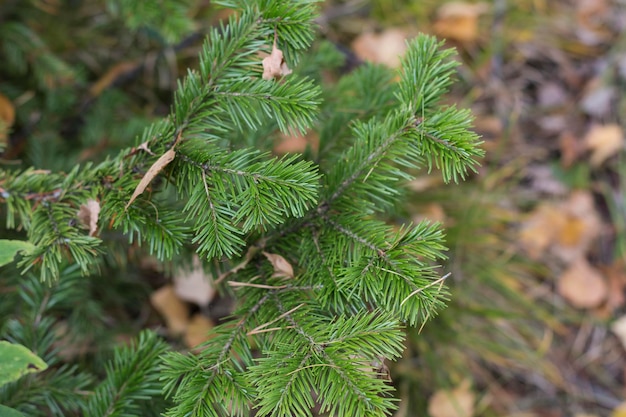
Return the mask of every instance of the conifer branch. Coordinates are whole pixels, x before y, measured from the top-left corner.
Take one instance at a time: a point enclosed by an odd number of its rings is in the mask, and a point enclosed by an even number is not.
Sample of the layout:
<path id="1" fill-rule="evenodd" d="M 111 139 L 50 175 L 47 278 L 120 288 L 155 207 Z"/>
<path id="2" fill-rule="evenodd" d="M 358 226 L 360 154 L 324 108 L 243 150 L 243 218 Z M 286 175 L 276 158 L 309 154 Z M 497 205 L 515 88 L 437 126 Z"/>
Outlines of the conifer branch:
<path id="1" fill-rule="evenodd" d="M 161 390 L 161 385 L 158 381 L 158 371 L 161 361 L 160 357 L 167 349 L 167 345 L 151 332 L 145 331 L 139 334 L 137 341 L 130 344 L 130 346 L 116 349 L 113 360 L 107 366 L 107 377 L 90 396 L 84 407 L 85 414 L 110 417 L 119 416 L 137 415 L 141 413 L 142 408 L 140 404 L 144 401 L 154 401 L 155 397 L 159 395 Z"/>
<path id="2" fill-rule="evenodd" d="M 150 413 L 149 398 L 158 398 L 159 386 L 173 405 L 165 413 L 171 417 L 243 415 L 310 416 L 317 405 L 323 414 L 346 416 L 383 416 L 395 408 L 391 386 L 380 377 L 373 363 L 398 357 L 402 348 L 401 321 L 414 325 L 435 315 L 448 296 L 438 272 L 438 262 L 444 258 L 443 233 L 438 224 L 421 223 L 396 228 L 382 221 L 387 210 L 400 202 L 400 188 L 421 167 L 438 167 L 446 181 L 462 178 L 474 169 L 481 154 L 468 112 L 438 105 L 449 86 L 456 63 L 434 38 L 421 36 L 409 44 L 399 83 L 385 67 L 364 66 L 324 93 L 330 103 L 321 103 L 322 90 L 293 66 L 313 39 L 315 1 L 225 0 L 220 3 L 239 10 L 224 24 L 211 30 L 199 54 L 199 66 L 180 81 L 168 116 L 147 126 L 134 145 L 95 165 L 89 163 L 65 173 L 46 173 L 28 169 L 18 173 L 0 170 L 0 202 L 6 206 L 8 227 L 22 227 L 37 248 L 21 260 L 23 269 L 41 264 L 41 276 L 50 283 L 63 276 L 62 262 L 74 262 L 83 273 L 91 272 L 112 231 L 119 230 L 133 243 L 142 243 L 162 260 L 171 260 L 179 250 L 193 250 L 211 262 L 228 261 L 237 266 L 217 276 L 231 280 L 217 289 L 231 288 L 237 301 L 236 311 L 211 333 L 213 337 L 192 353 L 168 352 L 153 334 L 141 334 L 137 345 L 118 350 L 108 369 L 108 377 L 87 400 L 73 404 L 86 414 L 111 415 Z M 322 145 L 317 162 L 304 155 L 272 156 L 264 146 L 275 133 L 306 132 L 321 114 Z M 101 241 L 76 224 L 77 210 L 89 199 L 100 202 L 98 228 L 104 230 Z M 159 14 L 127 18 L 128 26 L 147 26 L 164 16 Z M 271 52 L 275 61 L 270 76 L 264 76 L 262 52 Z M 290 277 L 280 276 L 270 255 L 289 263 Z M 363 96 L 348 94 L 365 86 L 382 87 Z M 276 69 L 284 58 L 296 74 Z M 124 7 L 151 7 L 119 3 Z M 51 322 L 43 312 L 42 324 Z"/>

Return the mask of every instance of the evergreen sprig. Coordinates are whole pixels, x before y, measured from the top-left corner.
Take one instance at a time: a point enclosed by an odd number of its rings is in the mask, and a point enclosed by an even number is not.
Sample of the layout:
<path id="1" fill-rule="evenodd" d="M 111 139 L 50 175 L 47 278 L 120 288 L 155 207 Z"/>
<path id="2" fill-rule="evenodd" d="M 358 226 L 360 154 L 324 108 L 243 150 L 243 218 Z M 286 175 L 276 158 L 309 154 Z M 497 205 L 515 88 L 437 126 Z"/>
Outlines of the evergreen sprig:
<path id="1" fill-rule="evenodd" d="M 117 351 L 107 370 L 107 377 L 85 403 L 77 403 L 86 415 L 149 415 L 148 398 L 158 398 L 160 387 L 172 404 L 164 413 L 172 417 L 258 414 L 264 416 L 313 415 L 313 409 L 336 416 L 383 416 L 395 409 L 392 388 L 382 368 L 402 352 L 403 326 L 422 324 L 444 307 L 447 296 L 438 264 L 445 256 L 444 235 L 439 225 L 424 222 L 396 227 L 385 217 L 401 200 L 401 189 L 422 168 L 438 167 L 446 181 L 462 179 L 473 170 L 481 153 L 469 112 L 439 105 L 450 84 L 456 63 L 451 58 L 454 53 L 432 37 L 420 35 L 408 44 L 398 83 L 392 70 L 367 64 L 324 91 L 294 66 L 312 41 L 315 1 L 221 1 L 238 12 L 210 31 L 199 53 L 198 67 L 179 82 L 169 114 L 146 127 L 133 146 L 96 164 L 88 163 L 63 173 L 0 170 L 0 200 L 7 212 L 7 227 L 24 229 L 36 249 L 21 259 L 23 269 L 39 266 L 42 281 L 64 283 L 63 262 L 74 262 L 84 274 L 94 273 L 110 237 L 120 232 L 167 263 L 183 250 L 194 250 L 206 261 L 219 265 L 221 291 L 232 293 L 237 301 L 235 310 L 194 353 L 170 351 L 152 333 L 142 333 L 137 343 Z M 314 128 L 320 131 L 320 149 L 303 155 L 271 156 L 263 133 L 302 134 Z M 294 74 L 263 80 L 262 54 L 279 49 L 284 53 L 285 64 L 296 69 Z M 77 223 L 77 212 L 89 199 L 100 202 L 99 235 Z M 270 256 L 280 256 L 293 267 L 293 274 L 278 274 Z M 127 24 L 137 26 L 159 21 L 151 18 Z M 41 334 L 24 344 L 46 338 Z M 110 2 L 128 8 L 129 2 Z M 370 86 L 380 91 L 363 93 Z"/>
<path id="2" fill-rule="evenodd" d="M 113 358 L 106 365 L 106 377 L 89 397 L 88 401 L 84 404 L 83 409 L 86 416 L 102 416 L 112 417 L 117 416 L 142 415 L 146 407 L 142 407 L 142 402 L 153 402 L 160 397 L 162 387 L 159 381 L 159 368 L 161 361 L 160 357 L 168 348 L 166 343 L 158 338 L 154 332 L 144 331 L 138 335 L 137 339 L 128 346 L 116 349 Z M 158 407 L 152 415 L 160 415 Z"/>

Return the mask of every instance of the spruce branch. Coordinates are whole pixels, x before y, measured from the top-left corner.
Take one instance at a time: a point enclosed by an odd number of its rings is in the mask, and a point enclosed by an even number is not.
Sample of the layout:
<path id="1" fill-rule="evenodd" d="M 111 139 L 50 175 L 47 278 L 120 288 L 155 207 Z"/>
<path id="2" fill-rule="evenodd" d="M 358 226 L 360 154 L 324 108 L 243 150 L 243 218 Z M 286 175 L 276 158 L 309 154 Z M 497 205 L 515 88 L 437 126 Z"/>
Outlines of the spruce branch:
<path id="1" fill-rule="evenodd" d="M 375 364 L 400 356 L 403 335 L 401 323 L 422 324 L 444 306 L 447 296 L 437 263 L 445 258 L 444 235 L 439 225 L 426 222 L 395 227 L 384 216 L 400 202 L 401 188 L 422 167 L 438 167 L 446 181 L 459 179 L 473 170 L 481 153 L 477 136 L 470 132 L 470 113 L 438 104 L 449 86 L 456 63 L 434 38 L 422 36 L 409 43 L 399 82 L 383 67 L 366 65 L 323 93 L 310 79 L 298 74 L 295 64 L 313 39 L 315 1 L 229 0 L 220 2 L 239 11 L 209 33 L 200 51 L 198 70 L 190 70 L 179 83 L 169 115 L 147 126 L 134 145 L 97 164 L 85 164 L 65 173 L 0 171 L 0 202 L 8 208 L 7 225 L 23 228 L 37 248 L 21 261 L 25 269 L 41 263 L 41 276 L 50 283 L 64 275 L 61 266 L 68 258 L 85 274 L 91 270 L 112 233 L 117 230 L 166 261 L 184 248 L 198 252 L 209 262 L 229 261 L 234 267 L 218 275 L 219 289 L 233 292 L 237 309 L 213 331 L 209 340 L 190 353 L 168 351 L 154 334 L 142 333 L 136 344 L 117 350 L 107 369 L 107 376 L 86 402 L 76 400 L 85 415 L 139 415 L 152 412 L 148 399 L 158 397 L 159 386 L 173 405 L 165 412 L 171 417 L 245 415 L 252 412 L 264 416 L 312 415 L 315 407 L 330 415 L 383 416 L 394 410 L 393 389 Z M 317 123 L 321 123 L 322 144 L 317 161 L 308 160 L 311 154 L 274 157 L 259 145 L 276 133 L 304 132 Z M 96 224 L 103 233 L 95 238 L 75 223 L 79 207 L 92 198 L 102 206 Z M 276 69 L 264 80 L 262 52 L 273 52 L 274 68 L 285 59 L 295 74 Z M 34 331 L 21 334 L 37 348 L 52 346 L 52 337 Z M 50 330 L 54 321 L 41 311 L 37 315 L 41 329 Z M 289 274 L 279 274 L 273 257 L 287 262 Z M 44 301 L 38 295 L 29 300 L 31 308 Z M 18 335 L 20 327 L 13 322 L 6 326 Z M 382 91 L 354 93 L 373 86 Z M 148 15 L 137 27 L 154 20 Z"/>
<path id="2" fill-rule="evenodd" d="M 190 72 L 177 90 L 171 116 L 148 127 L 141 137 L 141 146 L 151 152 L 138 152 L 135 148 L 122 151 L 118 157 L 92 168 L 87 166 L 57 178 L 61 184 L 39 182 L 40 198 L 53 194 L 57 206 L 66 194 L 71 204 L 54 208 L 57 217 L 48 217 L 48 223 L 39 222 L 33 238 L 40 246 L 34 255 L 22 263 L 26 267 L 43 263 L 42 279 L 53 281 L 58 274 L 56 267 L 65 251 L 73 255 L 85 270 L 94 258 L 99 240 L 82 238 L 80 230 L 53 225 L 72 225 L 73 209 L 95 195 L 104 196 L 101 214 L 102 220 L 128 234 L 130 240 L 148 240 L 150 251 L 165 260 L 177 252 L 190 231 L 195 234 L 193 242 L 198 244 L 199 252 L 209 257 L 238 254 L 244 245 L 243 234 L 257 227 L 263 228 L 283 222 L 285 216 L 301 216 L 316 199 L 318 176 L 312 164 L 293 157 L 281 160 L 269 159 L 267 153 L 253 156 L 254 150 L 243 150 L 230 153 L 220 148 L 221 161 L 214 158 L 209 164 L 207 152 L 215 152 L 216 141 L 224 131 L 240 129 L 244 120 L 248 127 L 258 126 L 261 120 L 256 114 L 273 119 L 286 131 L 290 129 L 303 130 L 312 123 L 318 101 L 319 90 L 306 80 L 293 77 L 280 83 L 260 79 L 260 64 L 256 54 L 265 47 L 266 35 L 281 30 L 281 22 L 265 22 L 257 7 L 247 7 L 238 18 L 231 17 L 228 25 L 211 31 L 200 54 L 200 72 Z M 183 195 L 187 189 L 189 201 L 212 205 L 209 216 L 187 217 L 186 223 L 175 216 L 175 210 L 157 205 L 140 195 L 157 176 L 160 170 L 183 187 L 180 191 Z M 5 172 L 0 172 L 0 183 L 4 190 L 1 198 L 28 223 L 36 212 L 27 213 L 28 205 L 9 201 L 19 198 L 12 186 L 21 184 L 14 178 L 11 184 Z M 172 175 L 176 160 L 191 163 L 194 169 L 181 171 L 181 175 Z M 131 186 L 135 191 L 125 205 L 131 211 L 120 210 L 120 203 Z M 208 181 L 216 187 L 217 201 L 207 200 Z M 303 8 L 291 8 L 296 21 L 284 20 L 290 25 L 302 18 Z M 223 188 L 226 177 L 235 178 L 235 188 L 227 190 Z M 296 49 L 305 37 L 295 38 L 285 41 Z M 15 224 L 15 216 L 12 212 L 7 219 L 11 226 Z M 236 191 L 240 194 L 237 201 L 230 200 Z M 75 190 L 90 190 L 89 197 Z M 198 210 L 188 203 L 186 211 Z M 62 195 L 54 196 L 55 189 L 60 189 Z M 189 184 L 199 184 L 196 188 L 189 189 Z M 256 72 L 259 78 L 249 77 Z"/>
<path id="3" fill-rule="evenodd" d="M 138 335 L 137 339 L 128 346 L 116 349 L 112 360 L 107 364 L 106 369 L 107 376 L 90 396 L 83 408 L 86 416 L 104 416 L 108 417 L 137 416 L 143 415 L 141 401 L 152 401 L 161 393 L 161 385 L 158 381 L 158 371 L 161 361 L 160 357 L 169 347 L 153 333 L 148 331 L 143 331 Z"/>

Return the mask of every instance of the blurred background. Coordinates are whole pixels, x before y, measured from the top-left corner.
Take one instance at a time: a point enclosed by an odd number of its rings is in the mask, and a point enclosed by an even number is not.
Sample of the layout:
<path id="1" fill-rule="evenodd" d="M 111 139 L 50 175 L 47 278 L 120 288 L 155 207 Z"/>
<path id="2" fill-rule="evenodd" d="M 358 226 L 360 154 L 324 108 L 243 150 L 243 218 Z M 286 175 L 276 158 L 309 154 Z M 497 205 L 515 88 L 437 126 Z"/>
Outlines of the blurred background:
<path id="1" fill-rule="evenodd" d="M 445 186 L 437 173 L 423 174 L 411 183 L 406 205 L 393 214 L 398 221 L 429 219 L 445 224 L 450 257 L 445 267 L 452 296 L 450 306 L 421 329 L 407 330 L 407 350 L 399 362 L 387 364 L 402 402 L 394 416 L 469 417 L 473 416 L 554 417 L 626 416 L 625 366 L 626 324 L 626 214 L 624 140 L 626 104 L 626 0 L 505 0 L 452 2 L 429 0 L 330 0 L 320 5 L 319 39 L 314 48 L 320 58 L 304 59 L 296 71 L 311 72 L 324 83 L 331 83 L 368 61 L 396 69 L 408 39 L 420 32 L 434 34 L 458 51 L 459 75 L 446 101 L 472 110 L 487 153 L 479 172 L 467 182 Z M 4 149 L 0 159 L 2 168 L 33 165 L 39 169 L 67 170 L 78 163 L 97 161 L 130 145 L 145 126 L 168 113 L 177 79 L 193 66 L 205 33 L 228 15 L 205 0 L 154 2 L 111 0 L 0 0 L 0 143 Z M 190 300 L 205 282 L 201 268 L 166 270 L 149 257 L 122 246 L 103 261 L 107 267 L 126 271 L 117 278 L 94 278 L 89 285 L 104 307 L 107 323 L 96 336 L 124 341 L 140 328 L 165 323 L 166 329 L 183 328 L 183 342 L 191 347 L 201 341 L 217 316 L 229 314 L 229 301 L 214 295 Z M 304 152 L 317 146 L 314 132 L 304 137 L 268 136 L 268 145 L 275 153 Z M 168 285 L 166 276 L 200 277 L 188 292 Z M 62 351 L 70 359 L 89 353 L 94 339 Z M 134 305 L 132 295 L 145 296 L 145 305 Z"/>

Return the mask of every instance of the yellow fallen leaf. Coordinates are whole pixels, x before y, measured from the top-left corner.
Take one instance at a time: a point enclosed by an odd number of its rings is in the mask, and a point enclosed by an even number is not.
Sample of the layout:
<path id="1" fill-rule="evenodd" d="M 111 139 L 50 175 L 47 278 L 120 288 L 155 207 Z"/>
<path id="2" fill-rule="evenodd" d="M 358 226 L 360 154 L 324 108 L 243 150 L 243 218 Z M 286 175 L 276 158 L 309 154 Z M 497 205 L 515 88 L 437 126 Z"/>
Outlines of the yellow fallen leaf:
<path id="1" fill-rule="evenodd" d="M 177 297 L 173 287 L 170 285 L 165 285 L 151 294 L 150 299 L 152 305 L 163 317 L 165 319 L 166 325 L 171 334 L 176 335 L 182 334 L 186 329 L 189 321 L 187 305 Z"/>
<path id="2" fill-rule="evenodd" d="M 519 238 L 521 246 L 532 259 L 538 259 L 548 253 L 556 256 L 563 261 L 568 263 L 585 256 L 600 232 L 602 225 L 602 221 L 595 207 L 593 196 L 588 191 L 574 191 L 568 199 L 557 203 L 542 203 L 534 210 L 523 224 L 520 230 Z"/>
<path id="3" fill-rule="evenodd" d="M 626 417 L 626 402 L 623 402 L 617 406 L 612 412 L 610 416 L 611 417 Z"/>
<path id="4" fill-rule="evenodd" d="M 595 167 L 599 166 L 609 158 L 619 152 L 624 147 L 624 136 L 621 126 L 617 124 L 609 124 L 607 125 L 593 125 L 585 137 L 584 142 L 587 149 L 591 151 L 590 163 Z"/>
<path id="5" fill-rule="evenodd" d="M 137 186 L 134 192 L 129 201 L 125 207 L 125 211 L 132 204 L 137 197 L 143 193 L 146 188 L 158 173 L 166 166 L 175 158 L 176 154 L 173 147 L 166 152 L 153 164 Z"/>
<path id="6" fill-rule="evenodd" d="M 469 380 L 466 380 L 453 390 L 439 390 L 429 399 L 428 408 L 428 412 L 431 417 L 472 417 L 474 414 L 475 395 L 471 389 Z"/>
<path id="7" fill-rule="evenodd" d="M 579 190 L 572 193 L 567 200 L 559 205 L 564 219 L 563 226 L 557 234 L 553 249 L 553 253 L 562 260 L 568 263 L 586 255 L 596 239 L 600 235 L 602 228 L 602 221 L 595 206 L 593 195 L 588 191 Z"/>
<path id="8" fill-rule="evenodd" d="M 100 205 L 98 201 L 90 199 L 85 204 L 81 205 L 77 216 L 80 222 L 85 226 L 89 228 L 89 236 L 95 236 L 97 229 L 98 225 L 97 224 L 99 216 L 100 210 Z"/>
<path id="9" fill-rule="evenodd" d="M 283 257 L 280 255 L 264 252 L 263 253 L 270 262 L 274 268 L 274 276 L 280 276 L 288 278 L 294 278 L 294 273 L 292 265 Z"/>
<path id="10" fill-rule="evenodd" d="M 571 304 L 575 307 L 580 308 L 592 308 L 597 307 L 605 301 L 608 295 L 608 286 L 605 279 L 598 270 L 590 265 L 584 257 L 580 257 L 567 268 L 560 277 L 557 284 L 557 292 Z"/>
<path id="11" fill-rule="evenodd" d="M 352 48 L 354 52 L 361 60 L 381 64 L 391 68 L 398 68 L 401 62 L 401 57 L 406 53 L 406 40 L 408 36 L 406 32 L 399 29 L 393 28 L 384 31 L 378 34 L 370 32 L 366 32 L 358 36 L 352 43 Z"/>
<path id="12" fill-rule="evenodd" d="M 435 23 L 433 29 L 438 36 L 456 41 L 469 43 L 475 41 L 478 35 L 478 17 L 489 9 L 487 3 L 478 3 L 474 4 L 462 2 L 450 2 L 443 5 L 438 9 Z"/>
<path id="13" fill-rule="evenodd" d="M 210 339 L 209 334 L 210 331 L 214 326 L 210 319 L 201 314 L 197 313 L 190 320 L 183 337 L 185 345 L 190 348 L 192 348 Z"/>
<path id="14" fill-rule="evenodd" d="M 561 209 L 555 204 L 545 203 L 538 206 L 524 223 L 520 231 L 519 237 L 521 245 L 524 249 L 531 259 L 539 259 L 553 242 L 558 234 L 565 226 L 565 219 Z"/>

